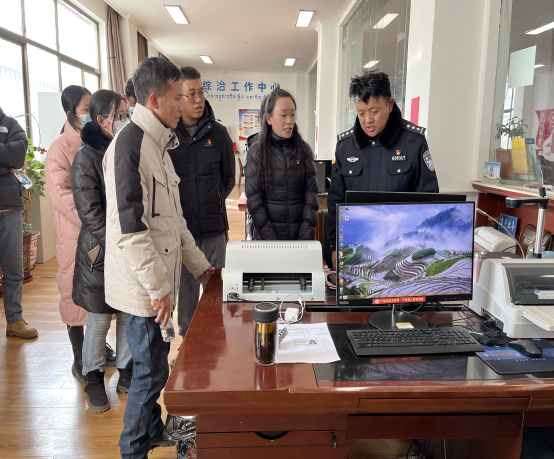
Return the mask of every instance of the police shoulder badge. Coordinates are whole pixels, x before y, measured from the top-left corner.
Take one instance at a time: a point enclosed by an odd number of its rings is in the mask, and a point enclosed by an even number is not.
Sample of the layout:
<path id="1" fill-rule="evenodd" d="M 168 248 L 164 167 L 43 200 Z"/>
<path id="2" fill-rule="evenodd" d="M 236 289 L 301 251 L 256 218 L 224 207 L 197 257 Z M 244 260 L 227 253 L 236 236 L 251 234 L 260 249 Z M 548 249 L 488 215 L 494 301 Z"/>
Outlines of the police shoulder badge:
<path id="1" fill-rule="evenodd" d="M 431 154 L 429 150 L 428 150 L 423 154 L 423 158 L 425 163 L 430 171 L 434 172 L 435 170 L 434 166 L 434 162 L 431 156 Z"/>
<path id="2" fill-rule="evenodd" d="M 351 163 L 355 163 L 359 161 L 359 158 L 353 156 L 348 158 L 347 157 L 347 161 Z"/>

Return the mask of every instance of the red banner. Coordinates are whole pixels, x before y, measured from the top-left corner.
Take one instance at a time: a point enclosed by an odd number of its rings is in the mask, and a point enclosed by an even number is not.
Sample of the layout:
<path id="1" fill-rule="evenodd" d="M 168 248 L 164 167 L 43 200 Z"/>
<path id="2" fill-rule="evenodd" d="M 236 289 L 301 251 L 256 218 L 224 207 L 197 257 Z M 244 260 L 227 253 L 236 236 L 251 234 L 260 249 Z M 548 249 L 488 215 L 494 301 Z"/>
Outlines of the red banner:
<path id="1" fill-rule="evenodd" d="M 546 110 L 537 110 L 536 113 L 538 117 L 539 121 L 539 125 L 536 137 L 536 148 L 540 150 L 548 150 L 548 154 L 542 156 L 549 158 L 552 147 L 552 134 L 554 130 L 554 109 L 548 109 Z"/>

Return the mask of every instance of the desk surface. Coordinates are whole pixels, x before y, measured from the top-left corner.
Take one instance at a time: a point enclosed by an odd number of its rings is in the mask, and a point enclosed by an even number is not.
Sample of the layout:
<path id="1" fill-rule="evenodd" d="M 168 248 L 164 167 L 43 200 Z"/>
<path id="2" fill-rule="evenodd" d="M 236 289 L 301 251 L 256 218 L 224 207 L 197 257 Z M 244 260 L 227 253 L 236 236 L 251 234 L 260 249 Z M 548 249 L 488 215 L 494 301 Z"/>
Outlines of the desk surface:
<path id="1" fill-rule="evenodd" d="M 541 411 L 554 410 L 554 379 L 493 379 L 406 381 L 363 381 L 353 385 L 343 385 L 330 382 L 318 385 L 312 364 L 282 364 L 264 368 L 255 364 L 253 354 L 253 342 L 252 303 L 223 302 L 220 270 L 210 278 L 164 392 L 164 400 L 168 412 L 177 415 L 225 415 L 254 414 L 264 410 L 269 413 L 308 414 L 339 413 L 346 414 L 392 412 L 440 412 L 440 406 L 447 405 L 450 412 L 502 412 L 534 410 Z M 367 323 L 370 313 L 315 312 L 304 314 L 304 322 L 353 323 Z M 458 317 L 456 312 L 417 313 L 431 323 L 444 322 Z"/>

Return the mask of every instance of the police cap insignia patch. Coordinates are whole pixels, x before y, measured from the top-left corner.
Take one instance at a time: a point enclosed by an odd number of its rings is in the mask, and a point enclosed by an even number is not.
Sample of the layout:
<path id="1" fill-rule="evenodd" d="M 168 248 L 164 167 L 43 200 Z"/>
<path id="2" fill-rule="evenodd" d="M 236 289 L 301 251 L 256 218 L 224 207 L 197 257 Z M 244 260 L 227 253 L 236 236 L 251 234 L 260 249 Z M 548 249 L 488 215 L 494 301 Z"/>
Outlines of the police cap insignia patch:
<path id="1" fill-rule="evenodd" d="M 351 156 L 353 157 L 347 158 L 347 162 L 354 163 L 359 161 L 359 158 L 355 157 Z"/>
<path id="2" fill-rule="evenodd" d="M 430 171 L 434 172 L 435 170 L 434 166 L 434 162 L 431 156 L 431 154 L 429 150 L 428 150 L 423 154 L 423 158 L 425 163 Z"/>

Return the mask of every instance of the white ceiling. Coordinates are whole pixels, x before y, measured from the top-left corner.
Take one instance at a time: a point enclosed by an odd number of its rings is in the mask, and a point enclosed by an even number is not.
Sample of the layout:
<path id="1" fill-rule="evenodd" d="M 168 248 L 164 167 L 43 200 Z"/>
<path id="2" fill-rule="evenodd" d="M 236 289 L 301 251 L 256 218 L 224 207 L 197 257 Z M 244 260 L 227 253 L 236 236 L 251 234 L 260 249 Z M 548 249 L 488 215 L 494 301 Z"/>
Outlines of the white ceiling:
<path id="1" fill-rule="evenodd" d="M 317 34 L 315 28 L 319 21 L 339 21 L 352 0 L 212 0 L 208 1 L 190 0 L 110 0 L 119 8 L 136 19 L 141 27 L 167 54 L 178 65 L 191 65 L 201 70 L 222 71 L 289 72 L 308 71 L 317 57 Z M 189 25 L 176 25 L 165 10 L 163 4 L 180 4 L 189 22 Z M 295 28 L 299 9 L 316 10 L 309 28 Z M 215 64 L 209 65 L 202 62 L 198 55 L 210 55 Z M 286 57 L 297 57 L 294 67 L 284 67 Z"/>
<path id="2" fill-rule="evenodd" d="M 554 21 L 554 2 L 551 0 L 515 0 L 512 4 L 512 20 L 510 30 L 510 53 L 533 46 L 537 46 L 535 64 L 547 64 L 542 68 L 536 69 L 536 72 L 543 73 L 551 72 L 552 56 L 554 48 L 554 30 L 552 29 L 537 35 L 529 35 L 524 33 Z"/>

